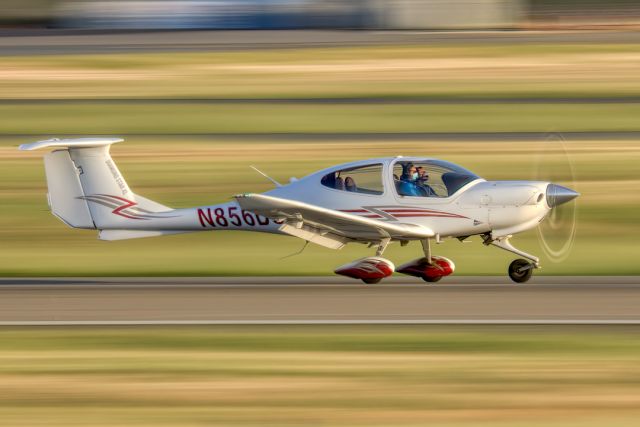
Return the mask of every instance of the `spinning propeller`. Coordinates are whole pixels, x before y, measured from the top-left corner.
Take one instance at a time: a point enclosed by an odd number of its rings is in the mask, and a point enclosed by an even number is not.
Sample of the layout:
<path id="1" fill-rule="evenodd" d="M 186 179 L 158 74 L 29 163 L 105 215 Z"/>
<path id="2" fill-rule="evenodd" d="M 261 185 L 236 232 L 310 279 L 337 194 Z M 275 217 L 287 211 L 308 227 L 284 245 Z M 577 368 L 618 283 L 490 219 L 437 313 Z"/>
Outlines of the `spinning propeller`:
<path id="1" fill-rule="evenodd" d="M 537 228 L 538 239 L 541 247 L 549 260 L 555 263 L 565 260 L 570 253 L 574 243 L 576 232 L 577 204 L 575 198 L 580 194 L 571 189 L 575 188 L 575 178 L 571 161 L 567 152 L 563 137 L 558 134 L 550 134 L 541 142 L 536 159 L 535 179 L 553 183 L 548 186 L 546 194 L 547 203 L 553 208 Z"/>

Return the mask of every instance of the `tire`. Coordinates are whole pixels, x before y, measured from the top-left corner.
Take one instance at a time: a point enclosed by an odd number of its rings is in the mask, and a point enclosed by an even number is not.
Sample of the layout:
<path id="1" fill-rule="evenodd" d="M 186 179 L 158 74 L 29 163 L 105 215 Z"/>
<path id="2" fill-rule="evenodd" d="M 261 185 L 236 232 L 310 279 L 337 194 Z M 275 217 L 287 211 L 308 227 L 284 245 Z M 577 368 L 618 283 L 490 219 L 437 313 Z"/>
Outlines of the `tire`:
<path id="1" fill-rule="evenodd" d="M 523 283 L 528 281 L 531 277 L 533 273 L 533 268 L 529 268 L 523 271 L 517 271 L 524 267 L 531 265 L 531 263 L 524 259 L 516 259 L 509 265 L 508 272 L 509 276 L 513 282 L 518 283 Z"/>
<path id="2" fill-rule="evenodd" d="M 377 278 L 375 279 L 360 279 L 366 284 L 375 284 L 379 283 L 382 279 L 383 278 Z"/>
<path id="3" fill-rule="evenodd" d="M 434 283 L 439 281 L 441 280 L 443 276 L 430 277 L 426 276 L 422 276 L 422 279 L 426 282 L 430 283 Z"/>

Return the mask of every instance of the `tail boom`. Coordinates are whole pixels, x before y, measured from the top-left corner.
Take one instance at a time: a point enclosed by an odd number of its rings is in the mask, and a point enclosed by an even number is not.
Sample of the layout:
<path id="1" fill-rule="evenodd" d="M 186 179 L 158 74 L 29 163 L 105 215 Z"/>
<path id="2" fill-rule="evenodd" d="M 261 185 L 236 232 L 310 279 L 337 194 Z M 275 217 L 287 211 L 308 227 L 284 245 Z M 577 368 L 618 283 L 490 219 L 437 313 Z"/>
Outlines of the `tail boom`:
<path id="1" fill-rule="evenodd" d="M 48 189 L 48 200 L 52 213 L 68 225 L 75 228 L 96 229 L 100 231 L 99 237 L 104 240 L 115 240 L 212 230 L 245 230 L 278 233 L 281 225 L 270 219 L 242 209 L 236 201 L 216 205 L 185 209 L 173 209 L 133 193 L 110 156 L 110 145 L 123 140 L 119 138 L 79 138 L 75 139 L 52 139 L 21 145 L 19 149 L 27 151 L 44 148 L 55 148 L 52 152 L 46 154 L 44 159 Z"/>

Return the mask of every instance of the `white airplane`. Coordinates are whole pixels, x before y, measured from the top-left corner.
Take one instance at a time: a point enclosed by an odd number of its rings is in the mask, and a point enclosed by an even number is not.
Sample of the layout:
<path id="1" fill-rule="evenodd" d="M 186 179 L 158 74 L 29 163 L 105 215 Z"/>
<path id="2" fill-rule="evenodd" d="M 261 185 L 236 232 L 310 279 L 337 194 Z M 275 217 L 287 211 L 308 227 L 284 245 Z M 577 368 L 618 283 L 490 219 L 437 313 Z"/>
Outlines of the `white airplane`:
<path id="1" fill-rule="evenodd" d="M 123 140 L 118 138 L 80 138 L 76 139 L 52 139 L 21 145 L 20 150 L 55 149 L 44 156 L 49 204 L 52 213 L 72 228 L 97 229 L 101 240 L 119 240 L 200 231 L 241 230 L 290 235 L 331 249 L 339 249 L 348 243 L 362 243 L 376 248 L 375 256 L 366 257 L 337 268 L 335 273 L 362 280 L 366 283 L 376 283 L 397 271 L 434 282 L 454 272 L 455 266 L 451 260 L 432 254 L 430 242 L 454 237 L 462 241 L 473 235 L 481 236 L 485 245 L 493 245 L 522 257 L 511 263 L 507 271 L 512 280 L 519 283 L 527 281 L 539 264 L 539 259 L 512 246 L 509 240 L 513 235 L 536 227 L 554 207 L 576 198 L 579 194 L 571 189 L 548 182 L 534 181 L 487 181 L 454 163 L 430 158 L 397 156 L 352 162 L 325 169 L 283 185 L 263 174 L 277 187 L 262 194 L 247 193 L 234 196 L 234 202 L 184 209 L 173 209 L 133 193 L 110 156 L 110 146 Z M 398 242 L 403 246 L 414 240 L 421 241 L 424 256 L 397 267 L 382 256 L 390 242 Z"/>

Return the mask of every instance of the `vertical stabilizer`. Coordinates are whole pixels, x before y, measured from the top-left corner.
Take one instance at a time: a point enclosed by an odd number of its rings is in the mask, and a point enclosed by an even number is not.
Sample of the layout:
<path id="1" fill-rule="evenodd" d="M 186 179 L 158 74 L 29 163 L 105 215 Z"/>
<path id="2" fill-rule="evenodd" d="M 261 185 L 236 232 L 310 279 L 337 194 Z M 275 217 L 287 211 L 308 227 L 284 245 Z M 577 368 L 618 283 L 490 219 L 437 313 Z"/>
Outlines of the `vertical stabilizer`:
<path id="1" fill-rule="evenodd" d="M 133 221 L 154 218 L 154 213 L 171 210 L 170 208 L 134 194 L 129 187 L 109 154 L 111 144 L 123 141 L 118 138 L 81 138 L 77 139 L 53 139 L 20 145 L 20 150 L 31 150 L 49 147 L 58 148 L 45 156 L 45 164 L 49 193 L 49 204 L 53 213 L 69 225 L 77 228 L 126 229 L 130 227 Z"/>
<path id="2" fill-rule="evenodd" d="M 98 228 L 117 227 L 118 223 L 125 223 L 133 217 L 126 213 L 127 209 L 136 205 L 135 197 L 109 154 L 110 145 L 95 147 L 77 148 L 69 147 L 70 156 L 79 172 L 79 177 L 84 194 L 83 198 L 88 204 L 93 219 Z"/>

